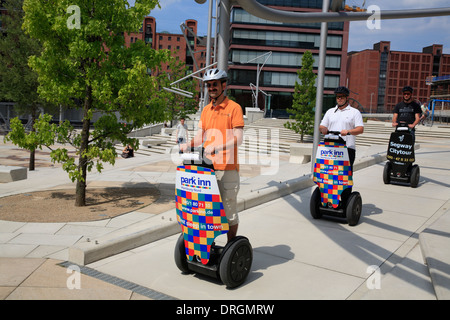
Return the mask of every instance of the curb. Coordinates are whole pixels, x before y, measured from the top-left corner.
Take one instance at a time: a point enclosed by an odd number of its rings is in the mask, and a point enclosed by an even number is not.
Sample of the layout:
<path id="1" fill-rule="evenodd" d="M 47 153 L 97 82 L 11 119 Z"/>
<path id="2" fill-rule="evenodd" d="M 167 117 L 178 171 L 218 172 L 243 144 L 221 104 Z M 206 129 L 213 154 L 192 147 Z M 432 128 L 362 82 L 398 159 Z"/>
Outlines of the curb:
<path id="1" fill-rule="evenodd" d="M 88 239 L 69 248 L 68 261 L 81 265 L 86 265 L 94 262 L 150 243 L 176 234 L 180 232 L 180 228 L 176 219 L 176 210 L 173 209 L 166 212 L 136 223 L 105 235 L 94 239 Z M 290 180 L 290 182 L 280 183 L 280 185 L 263 188 L 253 192 L 248 192 L 238 197 L 238 211 L 242 211 L 301 190 L 311 187 L 315 185 L 312 179 L 312 174 L 310 173 L 299 178 Z M 386 155 L 376 154 L 371 156 L 355 161 L 354 168 L 355 171 L 362 169 L 386 160 Z"/>
<path id="2" fill-rule="evenodd" d="M 419 242 L 424 261 L 427 265 L 436 296 L 438 300 L 450 300 L 450 279 L 448 275 L 450 274 L 450 257 L 448 253 L 448 249 L 450 246 L 450 239 L 448 231 L 450 228 L 450 209 L 449 209 L 430 226 L 422 231 L 419 235 Z"/>

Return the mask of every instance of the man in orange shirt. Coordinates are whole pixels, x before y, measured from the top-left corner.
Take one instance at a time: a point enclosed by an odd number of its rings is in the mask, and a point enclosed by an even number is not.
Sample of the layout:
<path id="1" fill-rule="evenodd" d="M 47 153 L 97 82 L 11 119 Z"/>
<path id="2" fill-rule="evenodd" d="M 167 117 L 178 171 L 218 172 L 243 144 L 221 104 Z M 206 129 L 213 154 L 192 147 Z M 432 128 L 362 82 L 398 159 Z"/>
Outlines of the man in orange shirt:
<path id="1" fill-rule="evenodd" d="M 222 200 L 229 225 L 229 231 L 227 234 L 228 242 L 236 236 L 238 227 L 239 219 L 237 211 L 237 196 L 240 185 L 238 157 L 238 146 L 242 143 L 244 122 L 242 109 L 240 105 L 224 96 L 227 80 L 227 75 L 225 71 L 217 69 L 210 69 L 205 74 L 203 80 L 206 84 L 211 101 L 202 111 L 199 124 L 199 129 L 196 135 L 188 144 L 180 145 L 180 149 L 183 153 L 189 145 L 191 147 L 203 145 L 205 154 L 208 158 L 212 159 L 217 180 Z"/>

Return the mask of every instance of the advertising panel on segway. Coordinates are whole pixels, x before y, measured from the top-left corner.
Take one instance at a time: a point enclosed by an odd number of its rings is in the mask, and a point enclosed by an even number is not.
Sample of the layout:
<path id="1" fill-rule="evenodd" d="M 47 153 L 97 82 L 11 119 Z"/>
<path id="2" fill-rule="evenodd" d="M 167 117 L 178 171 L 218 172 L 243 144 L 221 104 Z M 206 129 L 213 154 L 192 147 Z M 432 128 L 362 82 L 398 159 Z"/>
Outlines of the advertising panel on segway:
<path id="1" fill-rule="evenodd" d="M 353 175 L 346 145 L 344 140 L 339 136 L 339 132 L 330 132 L 324 137 L 324 141 L 318 145 L 314 167 L 313 180 L 317 185 L 312 195 L 310 202 L 310 211 L 313 218 L 318 220 L 323 215 L 327 215 L 347 219 L 349 225 L 353 226 L 357 224 L 360 218 L 362 207 L 362 200 L 359 192 L 352 192 L 353 180 Z"/>
<path id="2" fill-rule="evenodd" d="M 251 267 L 253 255 L 252 248 L 247 238 L 242 236 L 237 236 L 227 243 L 224 247 L 216 245 L 214 241 L 218 236 L 228 232 L 229 226 L 225 212 L 212 163 L 203 157 L 203 148 L 193 148 L 194 153 L 182 154 L 183 165 L 177 167 L 175 196 L 177 217 L 182 233 L 177 242 L 175 250 L 175 261 L 178 268 L 184 273 L 195 272 L 220 279 L 228 288 L 237 287 L 243 283 L 248 275 Z"/>
<path id="3" fill-rule="evenodd" d="M 413 164 L 415 160 L 414 145 L 414 140 L 409 128 L 406 124 L 399 124 L 394 132 L 391 133 L 387 153 L 387 158 L 388 162 L 386 162 L 383 173 L 383 180 L 385 184 L 393 183 L 398 184 L 409 185 L 414 188 L 417 187 L 420 176 L 420 170 L 418 165 Z"/>

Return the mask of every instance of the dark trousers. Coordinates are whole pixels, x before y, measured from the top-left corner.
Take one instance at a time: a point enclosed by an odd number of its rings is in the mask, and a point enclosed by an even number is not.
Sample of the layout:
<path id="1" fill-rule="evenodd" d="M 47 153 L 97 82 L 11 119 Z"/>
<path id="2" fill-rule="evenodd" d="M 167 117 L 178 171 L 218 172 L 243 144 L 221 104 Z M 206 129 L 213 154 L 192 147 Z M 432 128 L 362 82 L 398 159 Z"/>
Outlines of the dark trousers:
<path id="1" fill-rule="evenodd" d="M 353 165 L 355 160 L 356 154 L 356 150 L 351 148 L 347 148 L 349 156 L 350 163 L 352 174 L 353 176 Z M 347 189 L 349 189 L 349 193 L 353 192 L 352 191 L 352 187 L 351 187 Z"/>
<path id="2" fill-rule="evenodd" d="M 355 160 L 356 154 L 356 150 L 351 148 L 347 148 L 349 156 L 350 164 L 352 171 L 353 173 L 353 165 Z"/>

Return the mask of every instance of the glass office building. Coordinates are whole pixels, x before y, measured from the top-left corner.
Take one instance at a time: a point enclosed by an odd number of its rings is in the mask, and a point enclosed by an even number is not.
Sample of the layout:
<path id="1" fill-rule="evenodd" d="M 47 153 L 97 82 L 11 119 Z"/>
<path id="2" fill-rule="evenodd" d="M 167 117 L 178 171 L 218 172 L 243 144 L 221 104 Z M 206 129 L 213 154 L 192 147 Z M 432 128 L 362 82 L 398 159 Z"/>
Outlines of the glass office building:
<path id="1" fill-rule="evenodd" d="M 228 94 L 236 99 L 243 108 L 257 106 L 262 110 L 266 111 L 266 116 L 279 117 L 287 117 L 286 109 L 291 106 L 295 83 L 298 79 L 297 71 L 301 68 L 303 53 L 307 50 L 311 51 L 315 60 L 314 68 L 316 73 L 319 60 L 320 32 L 320 23 L 301 23 L 297 24 L 276 22 L 262 19 L 252 15 L 238 6 L 233 6 L 231 16 L 229 70 L 230 78 Z M 345 84 L 345 75 L 347 56 L 349 22 L 328 23 L 326 66 L 324 85 L 324 109 L 334 104 L 333 92 L 336 87 Z M 262 4 L 276 9 L 301 12 L 322 12 L 322 0 L 303 0 L 299 1 L 283 0 L 257 0 Z M 260 70 L 258 100 L 256 105 L 252 89 L 256 93 L 257 75 Z"/>

